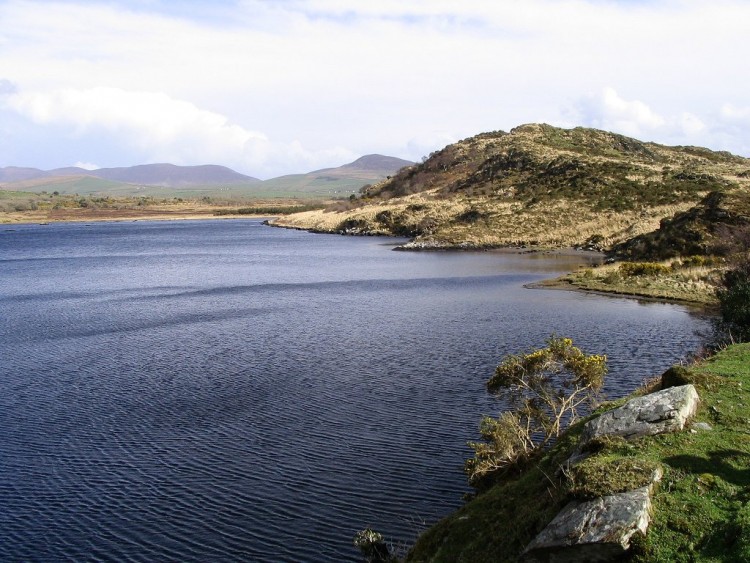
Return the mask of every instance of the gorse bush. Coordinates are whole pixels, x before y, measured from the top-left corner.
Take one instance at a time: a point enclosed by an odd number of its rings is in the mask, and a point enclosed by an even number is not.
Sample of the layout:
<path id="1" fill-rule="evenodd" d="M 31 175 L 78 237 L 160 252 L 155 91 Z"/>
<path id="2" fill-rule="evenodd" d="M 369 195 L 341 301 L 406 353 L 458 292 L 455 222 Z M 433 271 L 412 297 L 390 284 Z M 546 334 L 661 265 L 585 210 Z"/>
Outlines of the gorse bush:
<path id="1" fill-rule="evenodd" d="M 504 412 L 498 418 L 484 417 L 480 424 L 480 435 L 483 442 L 469 442 L 469 446 L 474 450 L 474 456 L 465 462 L 465 471 L 468 476 L 470 484 L 479 488 L 487 477 L 518 464 L 529 457 L 536 447 L 533 439 L 533 435 L 536 428 L 532 415 L 527 409 L 522 411 Z"/>
<path id="2" fill-rule="evenodd" d="M 520 463 L 552 444 L 565 428 L 578 418 L 579 409 L 593 404 L 603 384 L 606 371 L 606 355 L 587 355 L 573 345 L 572 339 L 551 337 L 547 342 L 547 347 L 525 354 L 507 356 L 496 369 L 494 374 L 487 384 L 488 390 L 504 399 L 511 408 L 496 419 L 486 417 L 481 421 L 480 432 L 483 442 L 469 442 L 475 453 L 464 465 L 470 484 L 481 487 L 490 476 Z"/>
<path id="3" fill-rule="evenodd" d="M 647 262 L 623 262 L 619 268 L 619 272 L 623 277 L 644 276 L 653 276 L 669 274 L 670 272 L 670 268 L 659 263 Z"/>

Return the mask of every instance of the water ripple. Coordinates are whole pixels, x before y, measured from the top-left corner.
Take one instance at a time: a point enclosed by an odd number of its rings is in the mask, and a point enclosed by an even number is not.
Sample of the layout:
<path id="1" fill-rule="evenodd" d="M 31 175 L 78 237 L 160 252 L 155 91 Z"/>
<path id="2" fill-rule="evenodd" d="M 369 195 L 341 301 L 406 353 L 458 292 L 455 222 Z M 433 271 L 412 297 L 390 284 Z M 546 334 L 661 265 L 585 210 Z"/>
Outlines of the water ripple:
<path id="1" fill-rule="evenodd" d="M 541 344 L 553 332 L 569 335 L 590 352 L 609 354 L 611 370 L 606 392 L 620 396 L 696 347 L 706 322 L 679 307 L 566 293 L 524 290 L 522 284 L 550 275 L 555 263 L 484 253 L 416 255 L 390 252 L 376 240 L 318 236 L 266 228 L 246 220 L 200 223 L 26 227 L 0 236 L 0 356 L 0 560 L 205 561 L 337 561 L 358 559 L 350 540 L 357 530 L 371 525 L 397 542 L 410 542 L 426 522 L 433 522 L 460 505 L 466 486 L 461 467 L 482 415 L 495 414 L 502 406 L 485 393 L 484 383 L 501 356 Z"/>

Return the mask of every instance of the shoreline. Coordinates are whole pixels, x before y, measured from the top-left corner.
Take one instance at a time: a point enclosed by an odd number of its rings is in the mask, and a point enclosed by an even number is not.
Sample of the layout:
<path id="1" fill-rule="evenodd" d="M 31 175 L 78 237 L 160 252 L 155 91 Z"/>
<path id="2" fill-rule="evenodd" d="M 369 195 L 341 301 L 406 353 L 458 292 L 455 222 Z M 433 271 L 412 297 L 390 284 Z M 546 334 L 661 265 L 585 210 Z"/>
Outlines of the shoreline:
<path id="1" fill-rule="evenodd" d="M 276 223 L 279 216 L 238 214 L 216 214 L 217 208 L 199 210 L 193 209 L 180 210 L 150 209 L 84 209 L 64 210 L 60 213 L 50 212 L 17 212 L 8 217 L 0 217 L 0 226 L 27 225 L 44 225 L 54 223 L 134 222 L 141 221 L 165 221 L 223 219 L 265 219 L 266 226 L 309 232 L 315 234 L 337 234 L 343 236 L 380 236 L 386 238 L 402 238 L 388 235 L 339 233 Z M 620 298 L 626 298 L 649 302 L 657 302 L 682 305 L 706 314 L 714 314 L 715 306 L 702 302 L 676 297 L 647 295 L 636 291 L 591 289 L 577 285 L 564 277 L 557 277 L 523 285 L 527 289 L 540 289 L 578 292 Z M 398 245 L 393 250 L 419 252 L 489 252 L 515 254 L 546 254 L 562 256 L 595 256 L 604 257 L 604 253 L 600 252 L 569 247 L 559 248 L 519 246 L 501 246 L 481 247 L 469 245 L 427 245 L 423 247 Z"/>
<path id="2" fill-rule="evenodd" d="M 266 224 L 271 227 L 308 232 L 315 234 L 362 237 L 372 237 L 410 239 L 405 243 L 398 246 L 394 250 L 409 252 L 494 252 L 520 254 L 552 254 L 570 256 L 581 255 L 605 257 L 605 253 L 599 251 L 573 247 L 560 247 L 521 245 L 493 245 L 479 244 L 468 241 L 460 243 L 448 243 L 437 241 L 421 241 L 417 242 L 411 237 L 395 235 L 389 233 L 369 232 L 336 231 L 320 228 L 278 223 L 279 216 L 268 220 Z"/>
<path id="3" fill-rule="evenodd" d="M 523 288 L 542 290 L 571 291 L 586 294 L 600 295 L 615 298 L 626 298 L 644 302 L 673 304 L 687 307 L 701 313 L 709 315 L 715 315 L 717 306 L 706 303 L 673 297 L 648 295 L 636 292 L 630 292 L 619 290 L 613 290 L 609 291 L 598 289 L 591 289 L 579 286 L 568 280 L 561 277 L 524 284 Z"/>
<path id="4" fill-rule="evenodd" d="M 568 274 L 523 285 L 527 289 L 543 289 L 563 291 L 575 291 L 583 293 L 648 302 L 672 304 L 686 307 L 697 313 L 711 315 L 716 315 L 716 304 L 667 295 L 650 295 L 639 291 L 620 288 L 611 290 L 586 288 L 576 284 L 565 277 L 575 271 L 571 270 Z M 604 252 L 571 247 L 552 248 L 548 247 L 512 246 L 477 246 L 469 244 L 444 244 L 438 243 L 424 244 L 413 244 L 413 240 L 403 245 L 396 246 L 393 250 L 411 252 L 489 252 L 513 254 L 572 256 L 597 256 L 603 260 L 606 256 Z M 399 238 L 386 234 L 339 232 L 278 223 L 270 220 L 268 226 L 309 232 L 316 234 L 334 234 L 342 236 L 358 236 Z"/>
<path id="5" fill-rule="evenodd" d="M 204 220 L 209 219 L 262 219 L 272 217 L 267 215 L 229 214 L 216 214 L 217 208 L 209 211 L 189 210 L 182 211 L 152 210 L 118 210 L 100 209 L 98 210 L 80 210 L 84 212 L 68 210 L 63 214 L 24 212 L 15 213 L 10 216 L 0 216 L 0 226 L 61 223 L 120 222 L 149 221 Z"/>

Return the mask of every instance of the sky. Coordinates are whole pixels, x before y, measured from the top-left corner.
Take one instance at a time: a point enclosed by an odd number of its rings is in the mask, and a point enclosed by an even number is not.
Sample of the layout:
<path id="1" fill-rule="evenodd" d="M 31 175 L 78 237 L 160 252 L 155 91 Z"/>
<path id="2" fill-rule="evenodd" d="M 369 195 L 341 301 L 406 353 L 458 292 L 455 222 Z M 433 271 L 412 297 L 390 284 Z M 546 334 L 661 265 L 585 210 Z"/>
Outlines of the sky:
<path id="1" fill-rule="evenodd" d="M 219 164 L 262 179 L 340 165 L 374 152 L 416 161 L 450 143 L 485 131 L 508 130 L 525 123 L 543 122 L 562 127 L 589 126 L 669 145 L 698 145 L 750 157 L 750 1 L 746 0 L 321 0 L 130 0 L 46 1 L 0 0 L 0 166 L 26 166 L 47 169 L 68 166 L 91 168 L 166 162 L 180 165 Z"/>

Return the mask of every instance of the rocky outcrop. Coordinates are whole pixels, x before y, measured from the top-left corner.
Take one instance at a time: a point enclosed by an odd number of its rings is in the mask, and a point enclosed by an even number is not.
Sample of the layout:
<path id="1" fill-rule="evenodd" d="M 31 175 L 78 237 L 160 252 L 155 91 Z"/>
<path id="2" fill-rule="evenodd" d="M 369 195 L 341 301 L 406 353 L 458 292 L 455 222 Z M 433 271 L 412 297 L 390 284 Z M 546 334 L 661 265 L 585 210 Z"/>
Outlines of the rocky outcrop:
<path id="1" fill-rule="evenodd" d="M 584 427 L 581 439 L 582 449 L 593 439 L 603 436 L 620 436 L 627 439 L 682 430 L 687 419 L 695 414 L 699 401 L 699 397 L 693 385 L 688 384 L 659 391 L 633 399 L 621 407 L 607 412 L 587 423 Z"/>
<path id="2" fill-rule="evenodd" d="M 569 563 L 611 561 L 623 555 L 630 548 L 630 540 L 635 533 L 646 534 L 650 519 L 650 487 L 643 487 L 636 490 L 586 501 L 574 501 L 568 504 L 542 532 L 527 547 L 524 553 L 524 560 L 530 563 Z"/>
<path id="3" fill-rule="evenodd" d="M 719 191 L 712 191 L 693 207 L 670 218 L 663 218 L 657 230 L 642 234 L 614 246 L 611 253 L 622 258 L 632 260 L 664 260 L 680 256 L 706 255 L 716 251 L 717 244 L 725 243 L 730 234 L 749 225 L 750 219 L 747 215 L 747 204 L 750 197 L 746 192 L 742 192 L 730 194 Z"/>
<path id="4" fill-rule="evenodd" d="M 577 500 L 570 502 L 525 549 L 523 559 L 531 563 L 561 563 L 611 561 L 621 557 L 630 547 L 631 538 L 637 533 L 645 535 L 650 521 L 651 493 L 654 484 L 661 479 L 662 473 L 659 469 L 652 476 L 650 485 L 633 490 L 583 501 Z M 578 453 L 566 463 L 572 465 L 586 455 L 581 453 L 592 440 L 605 436 L 619 436 L 628 440 L 644 436 L 683 430 L 686 421 L 695 414 L 699 401 L 698 394 L 692 384 L 669 388 L 630 400 L 623 406 L 604 413 L 584 426 Z"/>

